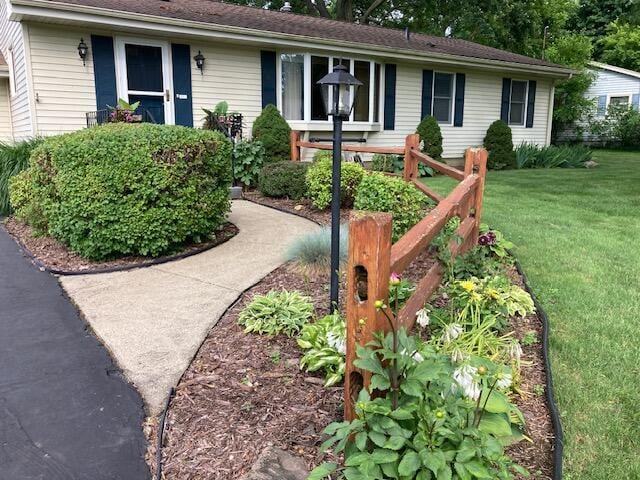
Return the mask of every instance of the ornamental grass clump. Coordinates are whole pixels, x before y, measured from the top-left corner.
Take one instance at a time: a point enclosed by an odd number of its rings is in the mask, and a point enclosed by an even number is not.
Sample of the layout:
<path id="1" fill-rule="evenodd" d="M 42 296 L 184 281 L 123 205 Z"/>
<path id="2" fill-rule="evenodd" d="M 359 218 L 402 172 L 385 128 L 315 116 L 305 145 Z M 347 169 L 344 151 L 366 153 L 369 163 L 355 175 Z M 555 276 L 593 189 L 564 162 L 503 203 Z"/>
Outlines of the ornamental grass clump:
<path id="1" fill-rule="evenodd" d="M 286 257 L 287 261 L 293 262 L 294 268 L 300 273 L 306 276 L 316 277 L 330 273 L 331 255 L 331 229 L 328 227 L 323 227 L 318 230 L 297 238 L 290 246 L 286 253 Z M 345 265 L 348 253 L 348 225 L 342 225 L 340 229 L 340 264 Z"/>
<path id="2" fill-rule="evenodd" d="M 256 295 L 248 305 L 243 309 L 238 318 L 238 323 L 245 327 L 245 332 L 271 335 L 284 334 L 290 337 L 298 333 L 303 326 L 313 317 L 314 307 L 310 299 L 295 291 L 290 292 L 286 290 L 272 290 L 264 295 Z"/>
<path id="3" fill-rule="evenodd" d="M 9 195 L 9 182 L 11 178 L 28 168 L 30 155 L 34 148 L 42 142 L 41 137 L 23 141 L 10 144 L 0 142 L 0 215 L 9 215 L 12 211 Z"/>
<path id="4" fill-rule="evenodd" d="M 231 182 L 231 145 L 220 133 L 166 125 L 113 123 L 47 139 L 33 151 L 29 168 L 12 179 L 10 186 L 11 201 L 17 216 L 31 225 L 37 233 L 54 237 L 70 249 L 87 258 L 98 260 L 128 255 L 160 256 L 176 250 L 186 243 L 203 241 L 212 237 L 223 223 L 230 208 L 228 189 Z"/>

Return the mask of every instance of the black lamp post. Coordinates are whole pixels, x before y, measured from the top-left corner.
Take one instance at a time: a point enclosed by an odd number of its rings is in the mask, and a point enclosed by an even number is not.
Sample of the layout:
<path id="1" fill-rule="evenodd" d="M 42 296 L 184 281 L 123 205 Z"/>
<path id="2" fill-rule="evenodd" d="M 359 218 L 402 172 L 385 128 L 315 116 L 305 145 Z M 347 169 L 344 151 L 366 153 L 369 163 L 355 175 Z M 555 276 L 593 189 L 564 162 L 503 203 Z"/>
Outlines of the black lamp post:
<path id="1" fill-rule="evenodd" d="M 331 219 L 331 266 L 330 289 L 330 309 L 332 313 L 339 310 L 339 270 L 340 248 L 340 207 L 341 159 L 342 125 L 343 120 L 348 119 L 354 104 L 357 89 L 362 83 L 348 72 L 347 68 L 341 64 L 334 67 L 333 72 L 329 73 L 317 82 L 321 87 L 327 115 L 333 116 L 333 153 Z"/>

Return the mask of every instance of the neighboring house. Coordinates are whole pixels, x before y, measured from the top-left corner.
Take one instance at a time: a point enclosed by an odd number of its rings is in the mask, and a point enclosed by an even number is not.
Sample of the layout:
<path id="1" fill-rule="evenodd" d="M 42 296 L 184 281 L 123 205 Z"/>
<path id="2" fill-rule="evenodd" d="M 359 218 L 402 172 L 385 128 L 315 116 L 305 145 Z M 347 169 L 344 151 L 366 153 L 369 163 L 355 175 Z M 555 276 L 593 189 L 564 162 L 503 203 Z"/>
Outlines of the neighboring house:
<path id="1" fill-rule="evenodd" d="M 595 99 L 597 103 L 596 117 L 604 117 L 609 107 L 613 105 L 633 106 L 635 108 L 640 108 L 640 73 L 615 66 L 596 62 L 590 62 L 590 70 L 594 72 L 595 78 L 593 83 L 585 94 L 586 97 Z"/>
<path id="2" fill-rule="evenodd" d="M 550 139 L 554 81 L 570 76 L 570 70 L 547 62 L 456 39 L 435 37 L 397 30 L 201 0 L 0 0 L 0 52 L 11 61 L 10 114 L 14 139 L 72 131 L 86 126 L 86 114 L 115 104 L 118 98 L 141 102 L 159 122 L 200 126 L 203 116 L 201 108 L 211 108 L 220 101 L 227 101 L 231 110 L 243 113 L 247 132 L 265 104 L 275 103 L 293 128 L 302 131 L 305 138 L 330 136 L 331 122 L 324 113 L 317 81 L 341 60 L 364 85 L 359 90 L 352 118 L 345 124 L 346 138 L 365 139 L 368 146 L 402 145 L 407 134 L 413 132 L 422 117 L 432 113 L 442 125 L 445 158 L 461 157 L 467 146 L 481 144 L 488 125 L 501 117 L 511 125 L 515 144 L 525 141 L 547 145 Z M 88 46 L 88 53 L 83 62 L 77 50 L 82 39 Z M 205 59 L 201 70 L 193 58 L 200 53 Z"/>

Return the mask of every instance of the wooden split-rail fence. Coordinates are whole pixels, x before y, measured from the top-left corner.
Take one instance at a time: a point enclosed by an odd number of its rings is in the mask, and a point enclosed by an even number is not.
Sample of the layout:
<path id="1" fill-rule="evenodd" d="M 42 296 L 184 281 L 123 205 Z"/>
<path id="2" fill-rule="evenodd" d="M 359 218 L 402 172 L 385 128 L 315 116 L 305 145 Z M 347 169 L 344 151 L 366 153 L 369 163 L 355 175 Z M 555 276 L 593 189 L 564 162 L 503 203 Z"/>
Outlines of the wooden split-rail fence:
<path id="1" fill-rule="evenodd" d="M 448 246 L 452 258 L 468 250 L 478 242 L 487 160 L 487 150 L 479 148 L 468 148 L 465 152 L 464 171 L 438 161 L 421 152 L 419 134 L 407 135 L 404 147 L 372 147 L 343 145 L 342 150 L 363 153 L 395 154 L 404 156 L 404 168 L 402 176 L 405 181 L 413 183 L 419 190 L 437 202 L 437 206 L 395 243 L 392 245 L 392 216 L 387 213 L 354 212 L 349 222 L 349 251 L 347 265 L 347 286 L 345 298 L 347 335 L 346 366 L 344 388 L 344 403 L 345 419 L 351 420 L 355 418 L 354 404 L 361 389 L 369 386 L 371 374 L 355 367 L 353 363 L 356 358 L 356 347 L 372 341 L 374 332 L 390 332 L 390 325 L 384 313 L 376 309 L 375 302 L 381 300 L 388 304 L 390 275 L 395 272 L 400 275 L 429 245 L 438 235 L 452 218 L 459 217 L 460 224 Z M 437 261 L 418 283 L 412 295 L 393 319 L 396 328 L 403 327 L 409 331 L 414 327 L 417 313 L 435 292 L 442 281 L 445 267 Z M 445 198 L 424 185 L 418 178 L 418 162 L 460 182 Z M 292 160 L 300 160 L 300 148 L 331 150 L 333 145 L 302 141 L 298 132 L 292 132 L 291 138 Z"/>

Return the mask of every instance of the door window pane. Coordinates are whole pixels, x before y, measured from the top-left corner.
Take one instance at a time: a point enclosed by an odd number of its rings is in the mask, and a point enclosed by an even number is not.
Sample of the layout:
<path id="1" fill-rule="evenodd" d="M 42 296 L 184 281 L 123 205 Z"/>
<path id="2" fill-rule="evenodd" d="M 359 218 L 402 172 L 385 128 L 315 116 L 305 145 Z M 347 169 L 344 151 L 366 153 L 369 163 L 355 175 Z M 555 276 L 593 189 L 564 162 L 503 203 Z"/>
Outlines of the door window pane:
<path id="1" fill-rule="evenodd" d="M 311 120 L 327 120 L 328 118 L 326 113 L 322 95 L 322 87 L 316 83 L 328 73 L 329 61 L 327 57 L 321 57 L 311 56 Z"/>
<path id="2" fill-rule="evenodd" d="M 300 54 L 283 54 L 281 57 L 282 108 L 284 118 L 288 120 L 304 120 L 304 55 Z"/>
<path id="3" fill-rule="evenodd" d="M 434 76 L 434 82 L 433 103 L 432 114 L 439 123 L 451 123 L 451 116 L 453 93 L 453 74 L 436 72 Z"/>
<path id="4" fill-rule="evenodd" d="M 525 117 L 527 88 L 528 83 L 525 81 L 512 81 L 510 102 L 509 119 L 509 124 L 519 125 L 523 125 Z"/>
<path id="5" fill-rule="evenodd" d="M 163 83 L 162 54 L 162 47 L 140 45 L 126 44 L 125 47 L 128 90 L 151 92 L 164 92 Z"/>
<path id="6" fill-rule="evenodd" d="M 369 103 L 370 81 L 370 62 L 359 61 L 355 61 L 354 68 L 354 76 L 363 83 L 357 90 L 356 93 L 354 108 L 354 121 L 369 122 Z"/>

